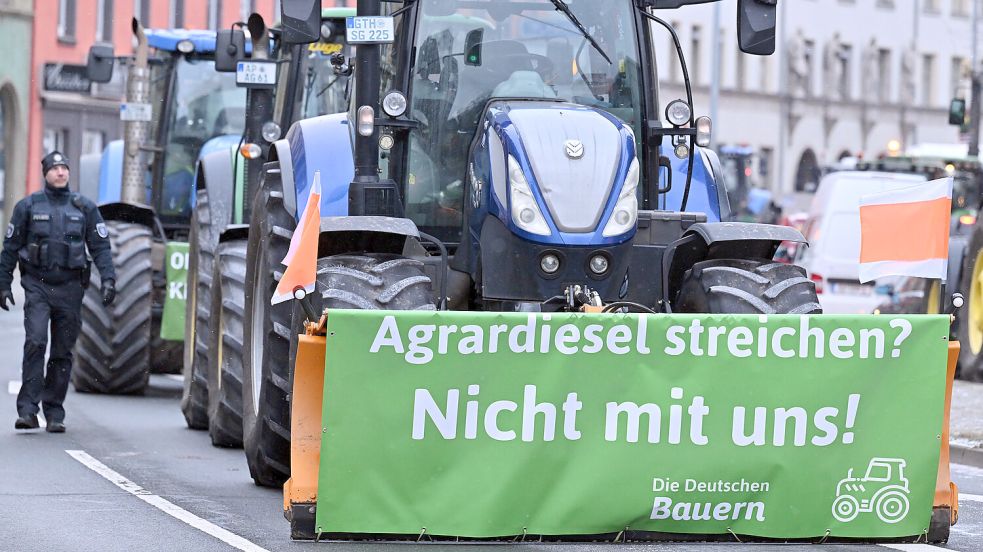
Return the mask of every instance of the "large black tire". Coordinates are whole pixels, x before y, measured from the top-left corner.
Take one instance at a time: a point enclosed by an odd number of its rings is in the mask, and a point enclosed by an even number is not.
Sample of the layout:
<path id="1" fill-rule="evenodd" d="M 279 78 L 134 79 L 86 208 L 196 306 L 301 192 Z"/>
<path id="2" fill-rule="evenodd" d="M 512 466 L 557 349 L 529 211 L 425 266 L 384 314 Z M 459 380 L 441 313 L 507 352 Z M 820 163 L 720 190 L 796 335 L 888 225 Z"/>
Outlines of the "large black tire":
<path id="1" fill-rule="evenodd" d="M 289 356 L 292 306 L 289 302 L 271 306 L 270 301 L 284 269 L 281 263 L 287 252 L 296 222 L 284 207 L 279 162 L 265 164 L 261 184 L 254 199 L 247 250 L 247 267 L 245 287 L 245 310 L 242 393 L 243 401 L 243 443 L 250 474 L 257 485 L 274 487 L 282 485 L 289 476 L 290 442 L 290 371 Z"/>
<path id="2" fill-rule="evenodd" d="M 318 280 L 315 304 L 321 308 L 334 309 L 386 310 L 436 310 L 430 277 L 425 274 L 423 262 L 395 255 L 379 254 L 337 255 L 319 259 L 317 267 Z"/>
<path id="3" fill-rule="evenodd" d="M 813 283 L 801 267 L 765 260 L 718 259 L 697 263 L 685 273 L 674 308 L 674 312 L 689 313 L 772 314 L 818 314 L 822 312 Z"/>
<path id="4" fill-rule="evenodd" d="M 320 258 L 317 264 L 317 292 L 313 295 L 315 304 L 319 309 L 402 310 L 436 310 L 431 279 L 425 274 L 423 262 L 394 255 L 372 254 L 340 255 Z M 314 516 L 294 514 L 290 518 L 292 535 L 296 538 L 312 538 L 315 533 Z M 294 327 L 298 334 L 303 315 L 301 309 L 295 309 Z M 292 348 L 292 357 L 296 350 L 295 344 Z M 290 358 L 292 366 L 296 358 Z"/>
<path id="5" fill-rule="evenodd" d="M 197 198 L 190 226 L 187 292 L 186 301 L 183 370 L 184 376 L 181 409 L 189 429 L 208 429 L 208 395 L 207 372 L 209 360 L 209 326 L 211 302 L 212 274 L 217 241 L 211 220 L 207 192 L 203 189 L 197 191 Z"/>
<path id="6" fill-rule="evenodd" d="M 958 375 L 962 378 L 972 381 L 983 381 L 983 223 L 978 223 L 974 229 L 966 249 L 958 290 L 964 297 L 965 305 L 958 314 L 959 320 L 956 333 L 960 346 Z"/>
<path id="7" fill-rule="evenodd" d="M 153 238 L 150 228 L 142 225 L 116 221 L 106 221 L 117 275 L 117 295 L 114 303 L 108 307 L 101 305 L 100 276 L 93 270 L 88 288 L 85 292 L 81 312 L 82 327 L 75 351 L 76 363 L 70 379 L 77 391 L 113 394 L 143 393 L 149 378 L 153 284 L 153 268 L 151 254 Z"/>
<path id="8" fill-rule="evenodd" d="M 223 447 L 241 447 L 243 442 L 243 407 L 242 392 L 245 283 L 247 244 L 246 240 L 235 240 L 219 244 L 212 280 L 218 284 L 213 287 L 211 312 L 217 317 L 213 321 L 210 342 L 211 353 L 208 374 L 208 399 L 209 434 L 213 445 Z"/>

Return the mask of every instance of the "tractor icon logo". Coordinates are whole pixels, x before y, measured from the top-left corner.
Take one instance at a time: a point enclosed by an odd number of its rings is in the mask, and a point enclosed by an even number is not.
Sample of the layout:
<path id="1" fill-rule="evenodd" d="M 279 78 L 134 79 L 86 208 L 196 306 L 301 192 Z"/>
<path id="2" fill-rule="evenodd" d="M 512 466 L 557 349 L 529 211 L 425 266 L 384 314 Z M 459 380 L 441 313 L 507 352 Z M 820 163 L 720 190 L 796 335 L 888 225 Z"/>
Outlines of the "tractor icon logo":
<path id="1" fill-rule="evenodd" d="M 903 472 L 906 463 L 903 459 L 889 458 L 872 458 L 869 463 L 866 473 L 863 477 L 854 477 L 852 467 L 848 472 L 847 477 L 838 482 L 835 500 L 832 506 L 832 513 L 835 519 L 844 523 L 852 521 L 861 513 L 874 512 L 882 522 L 892 524 L 897 523 L 905 518 L 909 510 L 909 486 Z"/>

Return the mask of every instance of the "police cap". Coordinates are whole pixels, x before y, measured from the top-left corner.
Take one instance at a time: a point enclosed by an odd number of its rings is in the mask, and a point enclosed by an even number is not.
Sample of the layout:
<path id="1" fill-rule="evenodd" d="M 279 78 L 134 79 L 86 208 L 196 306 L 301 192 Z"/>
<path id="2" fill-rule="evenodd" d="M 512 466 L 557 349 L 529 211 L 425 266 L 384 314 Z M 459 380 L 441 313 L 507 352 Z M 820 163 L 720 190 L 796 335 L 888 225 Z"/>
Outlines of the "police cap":
<path id="1" fill-rule="evenodd" d="M 42 174 L 46 175 L 48 171 L 55 167 L 60 165 L 69 168 L 67 156 L 56 150 L 51 152 L 41 160 L 42 166 Z"/>

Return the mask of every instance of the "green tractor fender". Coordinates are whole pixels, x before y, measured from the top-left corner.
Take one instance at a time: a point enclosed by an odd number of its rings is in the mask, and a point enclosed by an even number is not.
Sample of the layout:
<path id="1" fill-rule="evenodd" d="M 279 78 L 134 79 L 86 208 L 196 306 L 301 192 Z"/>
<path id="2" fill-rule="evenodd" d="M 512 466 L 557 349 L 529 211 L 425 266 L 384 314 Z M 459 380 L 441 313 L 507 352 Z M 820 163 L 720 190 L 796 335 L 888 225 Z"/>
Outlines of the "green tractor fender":
<path id="1" fill-rule="evenodd" d="M 807 243 L 799 230 L 784 226 L 752 223 L 732 222 L 720 222 L 718 223 L 698 223 L 691 225 L 681 237 L 668 245 L 663 256 L 662 285 L 663 294 L 662 301 L 669 311 L 680 290 L 684 274 L 695 264 L 702 261 L 718 259 L 745 259 L 750 260 L 771 259 L 782 242 Z"/>

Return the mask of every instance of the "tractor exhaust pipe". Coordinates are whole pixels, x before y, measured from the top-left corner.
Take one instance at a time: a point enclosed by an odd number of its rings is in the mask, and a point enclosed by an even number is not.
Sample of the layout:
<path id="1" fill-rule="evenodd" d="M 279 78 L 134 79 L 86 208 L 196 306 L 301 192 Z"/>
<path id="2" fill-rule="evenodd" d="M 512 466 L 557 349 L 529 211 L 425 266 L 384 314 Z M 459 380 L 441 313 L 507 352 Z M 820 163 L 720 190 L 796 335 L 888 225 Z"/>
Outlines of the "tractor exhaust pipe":
<path id="1" fill-rule="evenodd" d="M 248 88 L 247 93 L 247 106 L 246 121 L 244 143 L 261 144 L 262 154 L 258 159 L 245 159 L 246 177 L 243 181 L 243 220 L 248 221 L 251 216 L 252 198 L 253 192 L 251 183 L 258 182 L 264 161 L 268 158 L 270 144 L 263 139 L 261 129 L 264 123 L 273 119 L 274 111 L 274 89 Z M 267 60 L 270 56 L 269 47 L 270 39 L 267 27 L 262 16 L 254 12 L 248 19 L 246 27 L 252 44 L 252 59 L 261 60 Z"/>
<path id="2" fill-rule="evenodd" d="M 143 147 L 147 142 L 151 121 L 129 120 L 124 123 L 124 136 L 125 152 L 123 164 L 121 203 L 146 205 L 146 164 L 143 158 Z M 132 27 L 137 43 L 134 60 L 128 71 L 126 98 L 127 104 L 150 104 L 150 78 L 148 64 L 148 44 L 142 26 L 137 19 L 132 18 Z"/>

